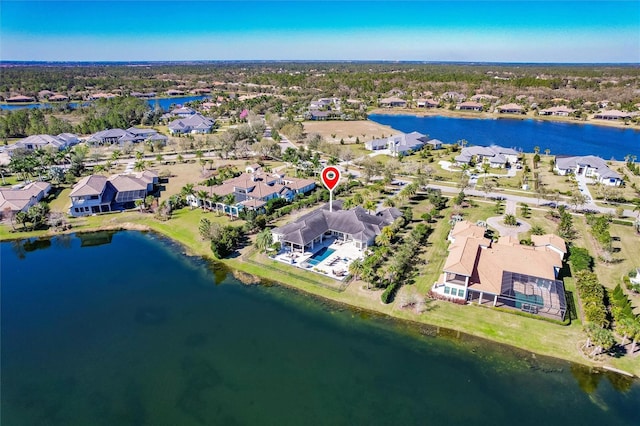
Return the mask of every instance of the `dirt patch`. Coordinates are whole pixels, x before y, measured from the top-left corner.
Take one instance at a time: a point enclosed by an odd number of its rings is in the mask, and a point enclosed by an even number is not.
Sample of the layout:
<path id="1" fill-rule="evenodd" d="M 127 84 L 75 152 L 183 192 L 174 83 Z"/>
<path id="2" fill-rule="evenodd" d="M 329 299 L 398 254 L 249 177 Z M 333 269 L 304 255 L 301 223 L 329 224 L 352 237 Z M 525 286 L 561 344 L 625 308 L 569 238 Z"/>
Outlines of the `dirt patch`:
<path id="1" fill-rule="evenodd" d="M 401 133 L 390 127 L 379 124 L 372 121 L 308 121 L 303 123 L 306 134 L 319 133 L 327 142 L 339 142 L 342 138 L 345 143 L 355 143 L 357 137 L 361 143 L 371 139 Z"/>

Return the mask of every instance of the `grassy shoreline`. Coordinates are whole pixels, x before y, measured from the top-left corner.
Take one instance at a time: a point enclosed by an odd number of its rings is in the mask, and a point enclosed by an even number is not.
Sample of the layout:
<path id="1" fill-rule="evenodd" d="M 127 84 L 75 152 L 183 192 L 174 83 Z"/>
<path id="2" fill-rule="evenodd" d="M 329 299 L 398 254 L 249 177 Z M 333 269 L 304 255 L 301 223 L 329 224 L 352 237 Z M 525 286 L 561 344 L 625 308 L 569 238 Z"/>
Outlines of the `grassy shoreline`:
<path id="1" fill-rule="evenodd" d="M 401 308 L 395 304 L 385 305 L 380 302 L 379 292 L 366 290 L 357 282 L 352 283 L 342 292 L 331 287 L 332 280 L 276 262 L 257 252 L 251 245 L 242 249 L 240 256 L 221 260 L 213 259 L 208 244 L 200 239 L 192 224 L 202 213 L 198 210 L 181 209 L 170 222 L 161 222 L 148 215 L 132 212 L 84 218 L 64 233 L 80 233 L 111 230 L 153 231 L 181 244 L 187 254 L 222 263 L 235 275 L 245 282 L 256 282 L 254 278 L 263 279 L 334 302 L 415 324 L 441 327 L 475 337 L 514 347 L 537 354 L 605 369 L 609 367 L 640 376 L 640 364 L 634 358 L 608 359 L 606 364 L 588 359 L 582 355 L 578 347 L 583 339 L 582 328 L 578 320 L 567 326 L 562 326 L 473 305 L 462 306 L 440 301 L 428 301 L 428 310 L 419 314 L 411 310 Z M 63 232 L 41 231 L 12 233 L 5 227 L 0 228 L 0 241 L 34 238 L 52 237 Z"/>

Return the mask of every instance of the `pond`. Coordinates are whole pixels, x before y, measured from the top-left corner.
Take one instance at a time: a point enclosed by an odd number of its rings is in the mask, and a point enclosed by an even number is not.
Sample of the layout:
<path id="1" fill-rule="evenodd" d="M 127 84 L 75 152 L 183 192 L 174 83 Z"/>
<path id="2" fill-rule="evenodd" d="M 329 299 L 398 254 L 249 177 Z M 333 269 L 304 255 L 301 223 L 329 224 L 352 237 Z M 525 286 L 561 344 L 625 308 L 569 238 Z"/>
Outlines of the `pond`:
<path id="1" fill-rule="evenodd" d="M 265 282 L 261 285 L 243 285 L 221 266 L 184 255 L 181 247 L 151 233 L 122 232 L 60 236 L 49 240 L 26 240 L 0 243 L 2 368 L 1 383 L 2 425 L 111 425 L 310 424 L 354 425 L 425 424 L 443 425 L 571 424 L 628 425 L 637 421 L 640 382 L 612 373 L 592 373 L 587 367 L 538 356 L 445 330 L 408 324 L 313 298 L 293 290 Z"/>
<path id="2" fill-rule="evenodd" d="M 624 129 L 584 123 L 567 123 L 528 119 L 482 119 L 435 116 L 422 117 L 406 115 L 378 115 L 369 115 L 368 119 L 406 133 L 416 131 L 448 143 L 454 143 L 463 139 L 474 145 L 488 146 L 493 144 L 520 149 L 526 152 L 532 152 L 537 145 L 543 154 L 547 148 L 552 155 L 597 155 L 607 160 L 611 159 L 622 160 L 629 154 L 636 155 L 640 160 L 640 130 Z"/>

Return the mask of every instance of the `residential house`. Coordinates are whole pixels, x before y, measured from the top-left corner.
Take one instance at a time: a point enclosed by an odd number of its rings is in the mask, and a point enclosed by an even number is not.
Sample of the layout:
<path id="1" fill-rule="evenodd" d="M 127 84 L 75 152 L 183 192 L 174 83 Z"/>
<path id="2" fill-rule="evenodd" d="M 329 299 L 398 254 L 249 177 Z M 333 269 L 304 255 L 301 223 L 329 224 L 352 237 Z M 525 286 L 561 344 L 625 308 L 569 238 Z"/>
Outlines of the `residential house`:
<path id="1" fill-rule="evenodd" d="M 431 139 L 426 142 L 426 145 L 431 147 L 431 149 L 441 149 L 443 144 L 443 142 L 437 139 Z"/>
<path id="2" fill-rule="evenodd" d="M 457 165 L 470 164 L 475 158 L 475 163 L 478 164 L 488 163 L 493 168 L 502 168 L 507 166 L 507 164 L 513 164 L 519 161 L 520 154 L 521 153 L 511 148 L 506 148 L 495 145 L 487 147 L 481 146 L 473 146 L 463 148 L 460 155 L 456 156 L 455 159 Z"/>
<path id="3" fill-rule="evenodd" d="M 426 136 L 418 132 L 412 132 L 408 134 L 402 134 L 385 138 L 372 140 L 365 142 L 365 148 L 372 151 L 387 149 L 392 156 L 403 155 L 422 149 L 427 141 Z"/>
<path id="4" fill-rule="evenodd" d="M 559 105 L 561 106 L 556 106 L 549 108 L 540 110 L 538 113 L 539 115 L 562 116 L 566 117 L 575 112 L 575 109 L 570 108 L 563 105 Z"/>
<path id="5" fill-rule="evenodd" d="M 449 236 L 449 254 L 443 268 L 443 274 L 431 289 L 435 296 L 456 301 L 467 301 L 507 307 L 560 320 L 564 319 L 567 307 L 563 282 L 557 279 L 562 265 L 563 253 L 567 253 L 563 239 L 556 236 L 547 236 L 536 241 L 541 245 L 527 246 L 521 245 L 515 238 L 503 237 L 494 243 L 484 236 L 485 228 L 464 221 L 456 223 Z"/>
<path id="6" fill-rule="evenodd" d="M 518 114 L 523 114 L 525 109 L 521 106 L 517 104 L 513 103 L 509 103 L 509 104 L 502 105 L 497 107 L 499 113 Z"/>
<path id="7" fill-rule="evenodd" d="M 133 208 L 136 200 L 142 200 L 155 191 L 159 181 L 157 173 L 150 171 L 145 171 L 140 173 L 114 175 L 108 178 L 101 175 L 91 175 L 83 178 L 74 186 L 69 196 L 71 200 L 70 215 L 76 217 L 122 210 Z"/>
<path id="8" fill-rule="evenodd" d="M 167 137 L 158 133 L 157 130 L 132 127 L 126 130 L 122 129 L 109 129 L 95 133 L 87 139 L 87 143 L 95 146 L 112 145 L 116 144 L 121 146 L 127 143 L 153 142 L 158 141 L 166 143 Z"/>
<path id="9" fill-rule="evenodd" d="M 264 206 L 270 199 L 281 198 L 291 201 L 298 194 L 306 194 L 315 188 L 316 184 L 314 180 L 289 177 L 275 173 L 268 174 L 262 172 L 258 164 L 247 166 L 246 172 L 237 177 L 227 180 L 220 185 L 208 186 L 194 186 L 194 193 L 187 196 L 187 204 L 196 207 L 217 208 L 224 207 L 224 209 L 231 208 L 236 212 L 244 208 L 257 209 Z M 221 198 L 234 195 L 234 204 L 230 206 L 220 202 L 214 204 L 210 199 L 215 195 Z M 207 195 L 207 199 L 202 199 L 199 194 L 203 190 Z"/>
<path id="10" fill-rule="evenodd" d="M 597 182 L 605 185 L 614 186 L 619 186 L 624 182 L 619 174 L 609 168 L 605 161 L 599 157 L 590 155 L 588 156 L 557 156 L 555 162 L 554 171 L 563 176 L 571 174 L 578 176 L 582 176 L 591 178 Z"/>
<path id="11" fill-rule="evenodd" d="M 419 99 L 417 100 L 416 101 L 416 106 L 419 108 L 434 108 L 438 107 L 439 103 L 436 101 L 432 99 Z"/>
<path id="12" fill-rule="evenodd" d="M 469 101 L 465 101 L 467 102 L 462 102 L 457 105 L 456 109 L 463 111 L 474 111 L 481 112 L 483 108 L 483 104 L 482 104 L 478 102 Z"/>
<path id="13" fill-rule="evenodd" d="M 67 96 L 60 94 L 56 94 L 54 95 L 49 97 L 48 100 L 51 102 L 62 102 L 67 101 L 69 100 L 68 96 Z"/>
<path id="14" fill-rule="evenodd" d="M 273 241 L 281 243 L 283 247 L 287 247 L 293 252 L 300 252 L 313 251 L 315 245 L 322 243 L 325 238 L 332 236 L 343 241 L 352 241 L 356 247 L 362 251 L 374 244 L 375 238 L 385 226 L 390 225 L 394 220 L 402 215 L 398 209 L 390 208 L 376 214 L 369 214 L 365 209 L 358 207 L 347 210 L 342 210 L 342 201 L 334 201 L 330 212 L 328 204 L 305 215 L 288 224 L 272 229 Z"/>
<path id="15" fill-rule="evenodd" d="M 495 96 L 487 94 L 477 94 L 470 97 L 470 100 L 473 101 L 477 102 L 482 101 L 493 101 L 499 99 L 497 96 Z"/>
<path id="16" fill-rule="evenodd" d="M 196 111 L 188 107 L 179 107 L 181 108 L 176 108 L 171 111 L 170 114 L 174 115 L 179 117 L 186 118 L 194 114 L 196 114 Z"/>
<path id="17" fill-rule="evenodd" d="M 465 100 L 466 96 L 460 93 L 451 91 L 447 91 L 449 92 L 444 92 L 440 97 L 440 99 L 445 100 L 457 102 L 461 102 Z"/>
<path id="18" fill-rule="evenodd" d="M 197 113 L 184 118 L 178 119 L 171 122 L 168 126 L 169 132 L 172 134 L 207 133 L 211 132 L 215 122 L 215 120 L 205 117 L 198 113 Z"/>
<path id="19" fill-rule="evenodd" d="M 36 204 L 48 195 L 51 189 L 51 185 L 46 182 L 39 181 L 32 182 L 20 188 L 0 188 L 0 219 L 5 219 L 18 212 L 26 212 L 32 206 Z"/>
<path id="20" fill-rule="evenodd" d="M 397 97 L 390 97 L 386 98 L 383 98 L 378 101 L 378 105 L 381 107 L 387 108 L 391 108 L 398 107 L 403 108 L 407 107 L 407 101 Z"/>
<path id="21" fill-rule="evenodd" d="M 48 135 L 47 134 L 33 135 L 27 137 L 6 148 L 6 149 L 10 157 L 15 151 L 20 149 L 30 151 L 34 151 L 38 149 L 43 149 L 64 150 L 80 142 L 77 135 L 69 133 L 63 133 L 56 136 Z"/>
<path id="22" fill-rule="evenodd" d="M 623 120 L 631 118 L 633 114 L 617 110 L 607 110 L 599 112 L 594 115 L 594 119 L 611 120 Z"/>
<path id="23" fill-rule="evenodd" d="M 34 102 L 35 100 L 34 98 L 29 96 L 18 95 L 16 96 L 10 97 L 5 99 L 5 102 L 10 103 L 21 103 Z"/>

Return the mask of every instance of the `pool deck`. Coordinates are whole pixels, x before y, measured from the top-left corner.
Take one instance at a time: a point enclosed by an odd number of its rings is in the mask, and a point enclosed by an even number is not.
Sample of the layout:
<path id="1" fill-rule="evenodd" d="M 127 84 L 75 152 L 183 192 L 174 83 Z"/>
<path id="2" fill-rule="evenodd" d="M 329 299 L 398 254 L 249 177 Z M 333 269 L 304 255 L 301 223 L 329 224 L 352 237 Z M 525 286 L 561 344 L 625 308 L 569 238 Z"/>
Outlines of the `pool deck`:
<path id="1" fill-rule="evenodd" d="M 352 241 L 345 242 L 341 240 L 331 238 L 326 240 L 320 245 L 314 246 L 314 252 L 294 253 L 287 251 L 282 251 L 275 256 L 275 259 L 284 263 L 327 276 L 337 280 L 343 281 L 347 276 L 350 263 L 354 260 L 362 257 L 363 253 L 356 247 Z M 316 265 L 312 265 L 308 261 L 313 255 L 325 247 L 334 250 L 328 257 Z"/>

